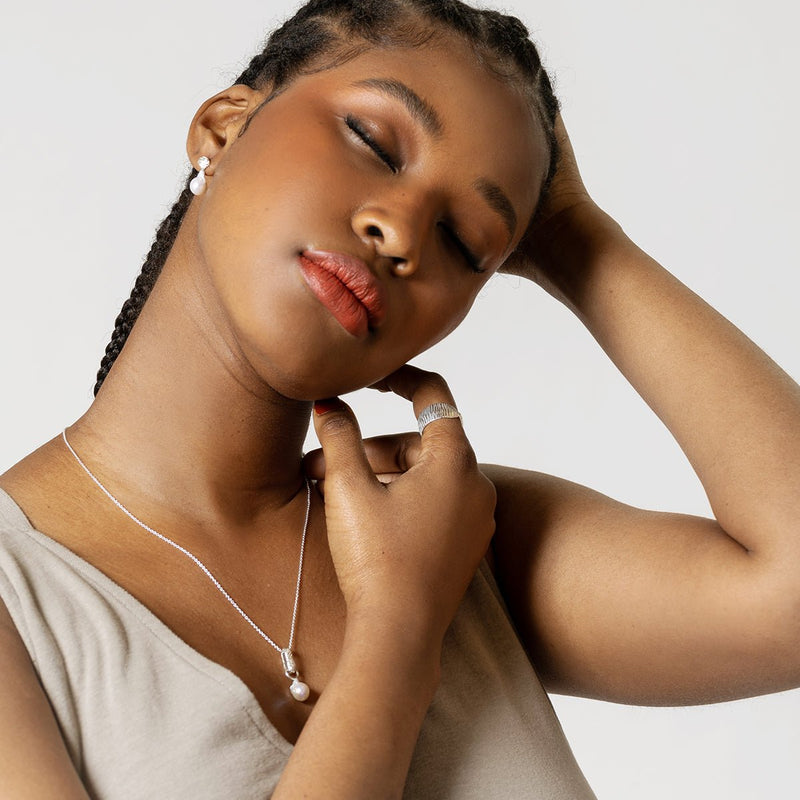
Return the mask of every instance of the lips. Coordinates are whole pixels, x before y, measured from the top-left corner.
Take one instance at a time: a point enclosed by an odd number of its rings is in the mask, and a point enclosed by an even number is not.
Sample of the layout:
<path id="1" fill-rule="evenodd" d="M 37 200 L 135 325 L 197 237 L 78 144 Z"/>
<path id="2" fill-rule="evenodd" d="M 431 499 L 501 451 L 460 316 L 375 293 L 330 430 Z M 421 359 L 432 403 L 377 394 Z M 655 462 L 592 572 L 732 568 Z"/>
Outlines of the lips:
<path id="1" fill-rule="evenodd" d="M 304 250 L 299 257 L 299 263 L 302 274 L 310 289 L 348 333 L 360 338 L 366 335 L 370 329 L 379 325 L 384 315 L 384 302 L 381 286 L 364 261 L 347 254 L 313 250 Z"/>

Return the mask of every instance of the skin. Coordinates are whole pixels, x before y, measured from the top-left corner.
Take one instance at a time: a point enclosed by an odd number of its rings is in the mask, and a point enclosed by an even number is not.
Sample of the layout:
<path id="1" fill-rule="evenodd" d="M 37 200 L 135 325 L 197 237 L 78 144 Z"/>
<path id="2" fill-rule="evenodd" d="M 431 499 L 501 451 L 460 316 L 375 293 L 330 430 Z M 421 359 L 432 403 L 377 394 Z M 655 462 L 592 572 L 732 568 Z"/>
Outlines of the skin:
<path id="1" fill-rule="evenodd" d="M 800 543 L 796 534 L 800 505 L 796 489 L 800 472 L 800 387 L 737 329 L 630 241 L 618 224 L 596 205 L 582 183 L 566 130 L 558 124 L 563 156 L 548 205 L 506 267 L 540 284 L 572 310 L 674 435 L 704 485 L 716 519 L 634 509 L 579 485 L 547 475 L 491 465 L 482 466 L 497 488 L 496 532 L 491 545 L 494 568 L 515 621 L 548 690 L 632 704 L 673 705 L 716 702 L 793 688 L 800 684 L 798 605 L 800 598 Z M 415 436 L 381 438 L 366 444 L 373 469 L 387 481 L 416 463 L 419 444 Z M 324 456 L 310 453 L 311 474 L 324 475 Z"/>
<path id="2" fill-rule="evenodd" d="M 121 355 L 89 411 L 69 429 L 70 442 L 123 505 L 199 557 L 262 628 L 284 642 L 288 634 L 305 498 L 301 459 L 312 401 L 378 381 L 457 326 L 485 282 L 522 237 L 541 185 L 546 155 L 541 134 L 522 98 L 483 72 L 464 45 L 451 41 L 441 48 L 371 52 L 334 69 L 300 78 L 254 115 L 268 95 L 238 85 L 214 97 L 198 111 L 187 138 L 190 158 L 208 155 L 207 188 L 191 205 L 166 265 Z M 313 502 L 296 644 L 302 675 L 314 692 L 308 705 L 289 700 L 279 657 L 254 635 L 199 571 L 125 518 L 97 491 L 57 438 L 30 456 L 0 479 L 34 525 L 96 566 L 138 599 L 197 651 L 230 669 L 247 684 L 279 731 L 297 745 L 278 792 L 311 796 L 324 783 L 328 797 L 398 796 L 421 723 L 436 686 L 441 639 L 494 530 L 494 488 L 481 472 L 459 425 L 431 436 L 425 463 L 387 493 L 368 468 L 354 421 L 346 411 L 332 411 L 314 421 L 346 485 L 361 476 L 357 501 Z M 298 273 L 297 254 L 311 247 L 359 255 L 384 284 L 386 319 L 364 339 L 349 335 L 311 293 Z M 16 739 L 15 721 L 29 709 L 16 703 L 0 729 L 0 747 L 15 767 L 4 774 L 4 788 L 29 787 L 37 737 L 47 739 L 55 723 L 43 717 L 30 740 Z M 434 140 L 400 101 L 353 84 L 361 79 L 400 79 L 436 106 L 443 132 Z M 407 369 L 397 387 L 420 410 L 432 401 L 452 399 L 442 379 Z M 521 217 L 513 233 L 473 187 L 479 178 L 501 185 Z M 345 114 L 359 114 L 402 168 L 394 172 L 344 123 Z M 468 231 L 484 272 L 476 273 L 441 229 L 443 219 Z M 34 672 L 18 646 L 2 666 L 41 697 Z M 61 754 L 62 797 L 77 796 L 67 754 Z M 428 531 L 434 523 L 440 538 L 432 548 Z M 492 118 L 514 122 L 499 131 Z M 16 636 L 6 615 L 4 634 Z"/>
<path id="3" fill-rule="evenodd" d="M 0 479 L 38 527 L 97 565 L 159 615 L 192 646 L 243 677 L 281 733 L 298 742 L 274 797 L 400 797 L 414 742 L 436 685 L 442 636 L 475 567 L 487 547 L 518 628 L 549 689 L 628 702 L 705 702 L 799 685 L 797 478 L 800 473 L 800 389 L 745 337 L 635 246 L 585 191 L 562 125 L 563 157 L 552 193 L 534 229 L 523 230 L 537 199 L 546 157 L 540 132 L 512 88 L 500 89 L 455 41 L 444 48 L 367 54 L 337 69 L 303 78 L 255 115 L 244 137 L 237 134 L 261 98 L 239 88 L 213 98 L 198 112 L 189 135 L 189 156 L 210 155 L 208 192 L 193 203 L 163 275 L 95 404 L 69 431 L 72 443 L 122 502 L 204 560 L 267 631 L 288 630 L 289 604 L 270 600 L 291 597 L 302 512 L 300 452 L 311 400 L 375 382 L 412 400 L 416 412 L 433 400 L 451 400 L 442 379 L 412 370 L 392 371 L 457 325 L 490 273 L 520 244 L 504 267 L 535 281 L 568 305 L 673 432 L 704 483 L 716 520 L 639 511 L 557 478 L 500 467 L 480 469 L 457 421 L 435 422 L 424 434 L 369 442 L 365 456 L 355 419 L 343 404 L 334 403 L 313 417 L 323 450 L 306 461 L 310 473 L 325 480 L 325 506 L 315 497 L 297 648 L 315 703 L 286 705 L 285 683 L 275 654 L 243 636 L 234 614 L 203 579 L 108 507 L 56 440 L 32 455 Z M 0 628 L 11 646 L 0 648 L 1 667 L 21 689 L 1 692 L 0 753 L 8 753 L 8 790 L 31 785 L 36 752 L 52 752 L 52 777 L 62 797 L 83 797 L 9 619 Z M 349 339 L 291 271 L 298 247 L 339 249 L 368 258 L 390 294 L 387 322 L 364 340 Z M 438 142 L 404 129 L 397 107 L 383 119 L 385 98 L 346 98 L 353 78 L 374 77 L 377 67 L 407 82 L 442 114 L 446 139 Z M 408 159 L 399 177 L 342 128 L 341 97 L 371 118 Z M 438 220 L 452 217 L 476 235 L 488 272 L 476 274 L 439 239 Z M 478 177 L 490 178 L 506 191 L 520 219 L 512 237 L 471 188 Z M 256 576 L 270 574 L 271 596 L 263 598 Z M 20 742 L 11 723 L 31 717 Z M 65 500 L 56 509 L 47 501 L 56 486 Z M 209 615 L 199 626 L 193 611 L 202 603 Z M 385 486 L 373 473 L 393 474 Z"/>

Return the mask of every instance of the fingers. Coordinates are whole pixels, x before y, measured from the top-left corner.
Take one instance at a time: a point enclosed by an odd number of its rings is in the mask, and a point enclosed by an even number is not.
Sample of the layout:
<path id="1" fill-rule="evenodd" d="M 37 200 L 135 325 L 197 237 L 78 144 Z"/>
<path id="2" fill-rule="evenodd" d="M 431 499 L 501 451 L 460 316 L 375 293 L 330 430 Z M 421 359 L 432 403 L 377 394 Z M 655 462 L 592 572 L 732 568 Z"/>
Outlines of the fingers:
<path id="1" fill-rule="evenodd" d="M 390 391 L 412 402 L 414 407 L 414 413 L 417 417 L 425 407 L 433 403 L 442 402 L 456 405 L 445 379 L 436 373 L 427 371 L 409 365 L 405 365 L 373 386 L 382 391 Z"/>
<path id="2" fill-rule="evenodd" d="M 389 482 L 395 477 L 411 468 L 418 460 L 421 445 L 419 433 L 409 432 L 365 438 L 363 444 L 371 470 L 381 482 Z M 305 473 L 309 478 L 320 481 L 325 479 L 325 455 L 320 448 L 306 454 L 304 462 Z"/>
<path id="3" fill-rule="evenodd" d="M 463 454 L 469 456 L 466 461 L 475 460 L 459 418 L 436 418 L 425 427 L 422 439 L 416 432 L 374 437 L 363 442 L 354 438 L 360 435 L 356 420 L 348 406 L 338 399 L 317 402 L 315 406 L 314 423 L 323 449 L 312 451 L 305 456 L 304 464 L 307 476 L 318 481 L 332 478 L 335 458 L 339 474 L 345 474 L 349 466 L 386 484 L 418 463 L 425 449 L 434 453 L 446 448 L 451 455 Z M 406 365 L 371 387 L 386 392 L 390 391 L 412 402 L 416 416 L 433 403 L 444 403 L 455 406 L 454 399 L 444 379 L 438 374 Z M 327 441 L 323 441 L 320 429 L 326 430 Z"/>
<path id="4" fill-rule="evenodd" d="M 420 435 L 415 432 L 380 436 L 370 438 L 364 441 L 364 446 L 369 463 L 374 473 L 379 476 L 386 476 L 405 472 L 415 465 L 419 457 L 421 446 Z"/>
<path id="5" fill-rule="evenodd" d="M 559 112 L 556 116 L 554 126 L 554 130 L 559 147 L 567 147 L 571 150 L 571 144 L 565 124 L 561 113 Z"/>
<path id="6" fill-rule="evenodd" d="M 325 458 L 322 449 L 314 449 L 304 455 L 303 461 L 304 471 L 307 477 L 313 480 L 320 481 L 324 480 L 325 476 Z"/>
<path id="7" fill-rule="evenodd" d="M 413 402 L 414 413 L 418 418 L 423 410 L 436 403 L 444 403 L 455 407 L 455 402 L 446 381 L 439 375 L 406 364 L 373 387 L 383 391 L 391 391 Z M 471 451 L 460 418 L 436 418 L 425 427 L 422 436 L 422 447 L 423 453 L 432 447 L 436 449 L 441 445 Z"/>
<path id="8" fill-rule="evenodd" d="M 366 456 L 359 427 L 352 410 L 344 402 L 337 398 L 314 402 L 314 427 L 322 448 L 322 475 L 327 481 L 344 480 L 350 482 L 354 479 L 362 478 L 371 483 L 377 483 Z"/>

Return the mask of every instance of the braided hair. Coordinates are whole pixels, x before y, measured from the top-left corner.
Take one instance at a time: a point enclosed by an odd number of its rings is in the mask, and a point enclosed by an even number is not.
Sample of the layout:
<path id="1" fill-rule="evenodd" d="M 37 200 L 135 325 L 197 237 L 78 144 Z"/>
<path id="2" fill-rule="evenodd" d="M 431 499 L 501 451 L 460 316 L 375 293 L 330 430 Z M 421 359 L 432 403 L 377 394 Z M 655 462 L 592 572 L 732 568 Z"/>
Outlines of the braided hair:
<path id="1" fill-rule="evenodd" d="M 457 0 L 310 0 L 269 36 L 262 51 L 255 55 L 234 82 L 257 90 L 269 87 L 273 96 L 303 73 L 319 67 L 320 59 L 326 57 L 325 68 L 343 63 L 370 48 L 397 46 L 420 47 L 444 31 L 457 34 L 469 43 L 484 67 L 503 80 L 515 82 L 523 89 L 538 117 L 549 143 L 550 162 L 541 197 L 545 195 L 555 171 L 558 155 L 554 126 L 559 104 L 535 46 L 530 40 L 527 28 L 519 19 L 490 10 L 477 9 Z M 94 389 L 96 395 L 122 348 L 167 259 L 192 198 L 188 183 L 198 172 L 192 167 L 179 197 L 159 227 L 132 291 L 116 319 L 113 334 L 102 358 Z"/>

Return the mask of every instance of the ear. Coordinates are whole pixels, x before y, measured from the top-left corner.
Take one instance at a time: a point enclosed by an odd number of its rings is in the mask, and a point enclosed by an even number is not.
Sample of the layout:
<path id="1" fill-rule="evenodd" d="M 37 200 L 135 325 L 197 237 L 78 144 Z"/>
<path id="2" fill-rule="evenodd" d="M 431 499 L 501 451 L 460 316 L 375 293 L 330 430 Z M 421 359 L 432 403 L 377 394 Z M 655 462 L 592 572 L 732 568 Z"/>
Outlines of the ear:
<path id="1" fill-rule="evenodd" d="M 190 162 L 196 167 L 200 157 L 205 156 L 212 161 L 205 174 L 212 175 L 219 158 L 237 137 L 251 115 L 263 101 L 264 94 L 243 84 L 237 84 L 226 89 L 205 101 L 196 113 L 191 123 L 187 138 L 187 152 Z"/>

